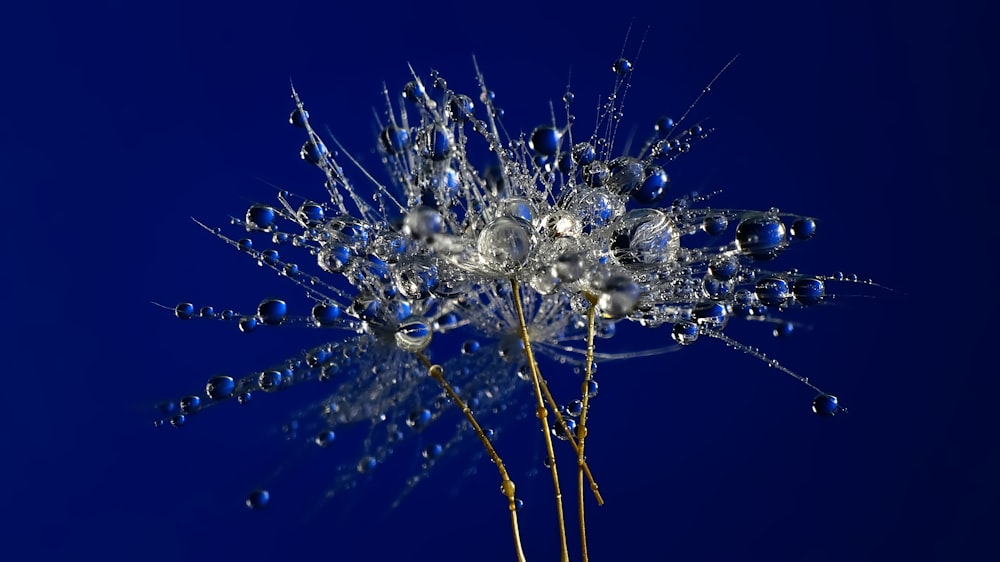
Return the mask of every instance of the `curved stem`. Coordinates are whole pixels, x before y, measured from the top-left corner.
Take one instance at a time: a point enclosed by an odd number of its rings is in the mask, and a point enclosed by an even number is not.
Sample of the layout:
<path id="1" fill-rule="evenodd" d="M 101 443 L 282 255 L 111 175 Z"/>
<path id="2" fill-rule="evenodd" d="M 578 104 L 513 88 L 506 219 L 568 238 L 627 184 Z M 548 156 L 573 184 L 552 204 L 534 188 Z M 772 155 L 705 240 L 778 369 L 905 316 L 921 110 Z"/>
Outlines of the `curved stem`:
<path id="1" fill-rule="evenodd" d="M 511 520 L 512 530 L 518 562 L 525 562 L 519 531 L 517 516 L 517 501 L 515 495 L 515 486 L 503 462 L 467 404 L 457 393 L 444 377 L 444 370 L 442 366 L 434 364 L 421 352 L 416 352 L 417 356 L 428 369 L 428 375 L 438 383 L 461 410 L 486 449 L 492 461 L 496 465 L 501 477 L 501 491 L 507 499 Z"/>

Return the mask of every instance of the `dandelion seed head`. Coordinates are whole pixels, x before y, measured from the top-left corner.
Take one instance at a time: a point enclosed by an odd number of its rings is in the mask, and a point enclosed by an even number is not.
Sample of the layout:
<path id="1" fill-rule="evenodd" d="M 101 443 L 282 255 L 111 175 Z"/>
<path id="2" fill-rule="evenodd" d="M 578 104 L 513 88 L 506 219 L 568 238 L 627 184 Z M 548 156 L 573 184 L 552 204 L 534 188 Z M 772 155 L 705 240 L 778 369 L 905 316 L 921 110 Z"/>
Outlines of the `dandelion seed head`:
<path id="1" fill-rule="evenodd" d="M 769 270 L 763 267 L 788 249 L 817 235 L 815 219 L 772 209 L 761 211 L 709 207 L 709 197 L 679 193 L 670 175 L 670 164 L 712 133 L 702 125 L 661 117 L 637 149 L 619 147 L 615 141 L 634 64 L 623 58 L 613 62 L 614 90 L 601 105 L 594 131 L 581 132 L 571 110 L 576 96 L 565 93 L 566 116 L 511 135 L 481 72 L 476 93 L 457 93 L 435 72 L 427 83 L 414 75 L 394 100 L 389 94 L 374 143 L 382 171 L 365 167 L 334 138 L 320 136 L 295 89 L 290 123 L 305 132 L 300 158 L 320 171 L 323 179 L 306 197 L 281 190 L 273 203 L 253 203 L 232 222 L 234 233 L 203 227 L 216 238 L 286 279 L 312 302 L 300 315 L 285 300 L 268 296 L 249 314 L 179 303 L 172 311 L 179 319 L 218 319 L 246 332 L 292 325 L 330 332 L 330 341 L 274 366 L 240 376 L 218 375 L 209 378 L 201 394 L 183 396 L 160 423 L 179 427 L 210 407 L 300 387 L 312 387 L 317 400 L 291 415 L 286 435 L 304 435 L 320 449 L 334 449 L 334 435 L 368 424 L 359 455 L 338 460 L 326 497 L 333 498 L 379 470 L 401 442 L 445 424 L 452 400 L 427 373 L 427 355 L 436 354 L 459 396 L 496 425 L 489 432 L 500 436 L 505 415 L 526 410 L 519 398 L 531 385 L 523 334 L 557 362 L 579 364 L 588 308 L 597 307 L 597 337 L 614 341 L 616 322 L 663 330 L 665 340 L 680 348 L 715 338 L 795 378 L 820 393 L 813 402 L 814 413 L 829 417 L 839 410 L 837 399 L 756 349 L 738 343 L 723 332 L 734 318 L 768 320 L 790 309 L 816 306 L 829 298 L 827 285 L 844 277 Z M 402 496 L 423 479 L 423 474 L 472 439 L 467 422 L 457 419 L 422 448 L 422 473 L 410 477 Z M 566 419 L 551 430 L 560 440 L 573 433 L 584 405 L 576 399 L 563 407 Z M 257 510 L 267 505 L 269 493 L 261 489 L 246 498 L 247 505 Z M 582 394 L 596 397 L 596 382 L 589 381 Z M 453 332 L 471 336 L 463 345 L 447 335 Z M 516 290 L 523 309 L 514 308 Z"/>

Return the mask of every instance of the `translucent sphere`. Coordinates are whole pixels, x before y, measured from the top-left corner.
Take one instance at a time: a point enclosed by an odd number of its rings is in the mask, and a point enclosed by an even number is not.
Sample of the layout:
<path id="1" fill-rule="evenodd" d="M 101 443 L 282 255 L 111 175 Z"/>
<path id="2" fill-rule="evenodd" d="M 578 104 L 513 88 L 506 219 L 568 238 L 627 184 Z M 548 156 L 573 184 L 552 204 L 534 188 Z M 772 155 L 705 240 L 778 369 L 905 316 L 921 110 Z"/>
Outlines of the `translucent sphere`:
<path id="1" fill-rule="evenodd" d="M 640 289 L 630 276 L 624 275 L 614 275 L 604 282 L 598 300 L 597 305 L 605 317 L 617 318 L 626 315 L 634 309 L 640 294 Z"/>
<path id="2" fill-rule="evenodd" d="M 525 265 L 531 254 L 535 239 L 533 227 L 525 221 L 517 218 L 503 216 L 493 220 L 483 229 L 478 238 L 477 249 L 485 264 L 498 272 L 509 273 L 515 272 Z"/>
<path id="3" fill-rule="evenodd" d="M 423 206 L 419 206 L 410 210 L 407 214 L 404 220 L 404 231 L 417 240 L 428 240 L 444 231 L 444 220 L 440 212 L 431 207 Z"/>
<path id="4" fill-rule="evenodd" d="M 335 439 L 335 435 L 334 431 L 330 430 L 322 430 L 315 436 L 314 440 L 315 444 L 321 447 L 326 447 L 332 443 Z"/>
<path id="5" fill-rule="evenodd" d="M 836 414 L 839 409 L 838 400 L 836 396 L 825 394 L 819 394 L 813 401 L 812 409 L 815 414 L 824 417 L 831 417 Z"/>
<path id="6" fill-rule="evenodd" d="M 398 347 L 403 350 L 413 352 L 420 351 L 428 346 L 432 338 L 432 333 L 427 325 L 421 322 L 409 322 L 399 326 L 395 333 L 395 340 Z"/>
<path id="7" fill-rule="evenodd" d="M 801 304 L 806 305 L 814 304 L 822 300 L 825 294 L 825 286 L 822 280 L 815 278 L 802 278 L 795 281 L 793 288 L 794 299 Z"/>
<path id="8" fill-rule="evenodd" d="M 534 130 L 529 139 L 529 147 L 538 154 L 546 156 L 551 156 L 557 153 L 562 136 L 559 130 L 551 126 L 541 126 Z"/>
<path id="9" fill-rule="evenodd" d="M 279 299 L 266 299 L 259 304 L 257 314 L 260 321 L 266 325 L 279 325 L 284 322 L 287 315 L 287 306 L 285 302 Z"/>
<path id="10" fill-rule="evenodd" d="M 758 297 L 759 302 L 768 306 L 778 306 L 787 302 L 791 294 L 787 283 L 784 279 L 778 278 L 765 278 L 759 280 L 756 284 L 755 291 Z"/>
<path id="11" fill-rule="evenodd" d="M 276 211 L 270 206 L 258 204 L 254 204 L 248 210 L 246 214 L 246 226 L 248 230 L 269 230 L 273 225 L 276 218 Z"/>
<path id="12" fill-rule="evenodd" d="M 340 310 L 339 306 L 333 303 L 318 303 L 312 307 L 312 317 L 315 323 L 319 326 L 330 326 L 335 325 L 340 314 Z"/>
<path id="13" fill-rule="evenodd" d="M 235 382 L 233 378 L 225 375 L 218 375 L 210 379 L 206 385 L 206 393 L 212 400 L 223 400 L 231 397 L 235 390 Z"/>
<path id="14" fill-rule="evenodd" d="M 736 239 L 737 248 L 757 260 L 770 260 L 777 256 L 786 245 L 786 230 L 784 225 L 778 217 L 767 215 L 757 215 L 745 219 L 737 226 Z"/>
<path id="15" fill-rule="evenodd" d="M 682 321 L 675 324 L 672 329 L 671 336 L 674 341 L 681 345 L 689 345 L 695 342 L 699 335 L 699 331 L 698 327 L 694 322 L 686 321 Z"/>
<path id="16" fill-rule="evenodd" d="M 270 497 L 268 490 L 256 489 L 247 494 L 246 503 L 247 507 L 254 510 L 262 510 L 268 505 Z"/>
<path id="17" fill-rule="evenodd" d="M 615 231 L 612 246 L 615 255 L 622 264 L 645 263 L 660 263 L 672 259 L 676 254 L 680 246 L 680 239 L 675 233 L 666 214 L 654 209 L 633 209 L 624 215 Z"/>

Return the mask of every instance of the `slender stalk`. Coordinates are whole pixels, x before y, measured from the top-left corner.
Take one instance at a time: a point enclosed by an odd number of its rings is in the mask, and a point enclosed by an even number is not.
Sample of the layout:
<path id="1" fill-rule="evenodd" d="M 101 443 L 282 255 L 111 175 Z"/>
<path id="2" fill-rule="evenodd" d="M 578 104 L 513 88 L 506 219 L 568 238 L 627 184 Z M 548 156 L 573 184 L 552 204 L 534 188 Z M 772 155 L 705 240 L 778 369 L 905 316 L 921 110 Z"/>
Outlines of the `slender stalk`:
<path id="1" fill-rule="evenodd" d="M 540 376 L 539 381 L 543 394 L 557 421 L 556 425 L 566 438 L 567 441 L 573 449 L 575 454 L 579 456 L 579 446 L 577 442 L 577 436 L 569 430 L 559 409 L 547 386 L 545 379 Z M 584 460 L 583 470 L 590 484 L 591 489 L 599 506 L 603 506 L 605 502 L 591 471 L 585 459 Z"/>
<path id="2" fill-rule="evenodd" d="M 511 518 L 512 532 L 518 562 L 526 562 L 522 547 L 519 530 L 515 492 L 515 486 L 503 462 L 467 404 L 456 392 L 444 377 L 444 370 L 442 366 L 434 364 L 421 352 L 417 352 L 417 356 L 428 369 L 428 374 L 442 387 L 452 400 L 461 410 L 486 449 L 492 461 L 496 465 L 502 479 L 501 490 L 507 499 Z"/>
<path id="3" fill-rule="evenodd" d="M 586 534 L 585 507 L 584 475 L 585 462 L 584 451 L 587 432 L 586 424 L 590 397 L 589 387 L 593 379 L 594 340 L 595 326 L 595 306 L 593 302 L 588 309 L 587 318 L 587 342 L 585 373 L 585 379 L 582 389 L 582 399 L 583 407 L 576 430 L 579 441 L 579 445 L 577 449 L 579 518 L 583 562 L 589 562 Z"/>
<path id="4" fill-rule="evenodd" d="M 562 497 L 552 441 L 547 420 L 548 412 L 542 394 L 539 369 L 534 357 L 525 320 L 519 284 L 515 278 L 511 278 L 511 286 L 514 304 L 519 324 L 520 333 L 528 363 L 531 369 L 533 385 L 537 403 L 536 414 L 541 423 L 543 435 L 545 439 L 549 467 L 552 475 L 556 502 L 561 548 L 561 561 L 565 562 L 569 561 Z"/>

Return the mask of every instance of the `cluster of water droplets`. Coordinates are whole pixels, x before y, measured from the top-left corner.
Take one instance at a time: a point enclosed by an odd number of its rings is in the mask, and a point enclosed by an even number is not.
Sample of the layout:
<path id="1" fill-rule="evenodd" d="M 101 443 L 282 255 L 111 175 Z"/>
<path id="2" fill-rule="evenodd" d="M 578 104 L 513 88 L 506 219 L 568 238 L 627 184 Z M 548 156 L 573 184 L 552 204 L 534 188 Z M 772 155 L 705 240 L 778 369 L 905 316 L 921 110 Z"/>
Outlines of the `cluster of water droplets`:
<path id="1" fill-rule="evenodd" d="M 292 315 L 282 299 L 265 299 L 251 314 L 181 303 L 173 309 L 179 319 L 206 318 L 233 322 L 243 331 L 290 324 L 330 331 L 331 341 L 274 367 L 236 377 L 216 374 L 201 391 L 163 404 L 160 425 L 180 426 L 206 408 L 315 382 L 314 405 L 292 414 L 285 433 L 329 449 L 343 427 L 370 425 L 359 455 L 341 461 L 328 494 L 335 495 L 384 462 L 409 435 L 420 433 L 454 408 L 438 384 L 426 375 L 426 356 L 433 352 L 465 402 L 499 432 L 505 416 L 523 415 L 531 385 L 512 290 L 520 289 L 528 333 L 537 349 L 564 362 L 580 361 L 588 307 L 597 307 L 599 336 L 612 339 L 617 322 L 630 322 L 669 333 L 674 347 L 691 345 L 704 338 L 719 339 L 802 381 L 817 392 L 812 409 L 826 417 L 839 411 L 837 399 L 758 350 L 732 340 L 724 331 L 732 317 L 771 320 L 787 309 L 813 306 L 830 298 L 827 285 L 845 276 L 768 270 L 766 264 L 790 247 L 815 236 L 815 219 L 779 211 L 713 208 L 705 196 L 670 195 L 669 164 L 712 131 L 662 117 L 648 140 L 633 154 L 616 154 L 614 141 L 633 64 L 622 58 L 613 64 L 616 80 L 592 134 L 576 136 L 572 92 L 564 94 L 565 117 L 516 136 L 505 132 L 493 94 L 480 73 L 477 95 L 458 94 L 435 72 L 427 83 L 414 74 L 395 104 L 389 93 L 376 145 L 386 172 L 364 169 L 334 138 L 332 150 L 312 126 L 309 115 L 294 88 L 291 124 L 305 131 L 300 157 L 325 175 L 325 192 L 305 197 L 282 190 L 273 204 L 254 203 L 224 231 L 200 224 L 224 242 L 296 285 L 313 303 L 308 314 Z M 422 451 L 424 472 L 473 435 L 459 415 L 452 427 Z M 436 338 L 454 331 L 471 338 L 458 349 L 431 345 Z M 573 424 L 582 404 L 572 399 L 562 409 L 564 425 Z M 256 489 L 246 501 L 254 509 L 266 505 L 270 494 Z M 491 155 L 490 165 L 476 165 L 476 151 Z M 793 325 L 774 321 L 777 335 Z M 421 480 L 423 472 L 408 480 L 407 490 Z"/>

